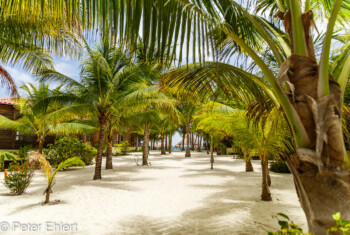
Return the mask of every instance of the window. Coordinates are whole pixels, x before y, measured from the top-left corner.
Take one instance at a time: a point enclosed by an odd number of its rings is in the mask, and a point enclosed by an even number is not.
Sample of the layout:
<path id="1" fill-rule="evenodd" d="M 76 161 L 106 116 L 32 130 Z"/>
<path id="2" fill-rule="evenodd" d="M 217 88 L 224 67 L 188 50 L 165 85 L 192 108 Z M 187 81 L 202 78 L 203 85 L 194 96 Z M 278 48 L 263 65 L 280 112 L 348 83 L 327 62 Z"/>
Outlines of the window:
<path id="1" fill-rule="evenodd" d="M 24 137 L 25 136 L 21 135 L 17 130 L 16 133 L 15 140 L 18 141 L 23 141 Z"/>

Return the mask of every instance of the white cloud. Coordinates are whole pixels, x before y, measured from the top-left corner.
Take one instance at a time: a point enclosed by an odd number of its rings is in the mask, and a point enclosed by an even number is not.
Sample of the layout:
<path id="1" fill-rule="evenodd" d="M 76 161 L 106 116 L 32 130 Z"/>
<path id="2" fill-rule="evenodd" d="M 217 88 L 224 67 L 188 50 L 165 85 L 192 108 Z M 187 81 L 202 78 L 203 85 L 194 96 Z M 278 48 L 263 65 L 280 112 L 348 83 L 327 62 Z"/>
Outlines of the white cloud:
<path id="1" fill-rule="evenodd" d="M 74 79 L 79 79 L 80 75 L 80 62 L 76 60 L 61 58 L 54 58 L 55 64 L 55 69 L 59 72 Z"/>
<path id="2" fill-rule="evenodd" d="M 17 86 L 18 87 L 22 86 L 22 85 L 30 83 L 36 86 L 38 85 L 38 83 L 35 79 L 33 75 L 29 73 L 17 68 L 9 67 L 5 66 L 6 71 L 9 73 L 14 80 Z M 0 87 L 0 98 L 9 97 L 10 95 L 4 88 Z M 20 89 L 20 95 L 24 95 L 22 94 Z"/>

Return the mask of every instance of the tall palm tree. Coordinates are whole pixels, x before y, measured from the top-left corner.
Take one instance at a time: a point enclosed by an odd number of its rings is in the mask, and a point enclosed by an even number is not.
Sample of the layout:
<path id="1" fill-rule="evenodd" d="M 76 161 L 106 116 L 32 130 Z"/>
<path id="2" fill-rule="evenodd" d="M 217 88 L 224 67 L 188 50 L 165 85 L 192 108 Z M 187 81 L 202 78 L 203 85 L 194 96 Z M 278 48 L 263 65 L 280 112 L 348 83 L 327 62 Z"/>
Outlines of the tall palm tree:
<path id="1" fill-rule="evenodd" d="M 255 124 L 248 122 L 246 114 L 244 110 L 236 109 L 220 103 L 210 102 L 202 106 L 195 117 L 198 123 L 197 128 L 208 133 L 211 140 L 211 157 L 212 155 L 213 144 L 216 137 L 216 144 L 225 136 L 233 137 L 237 145 L 245 151 L 243 152 L 254 152 L 258 154 L 261 160 L 262 174 L 262 190 L 261 199 L 265 201 L 270 201 L 271 197 L 269 187 L 269 181 L 268 158 L 270 156 L 276 157 L 285 153 L 289 153 L 293 148 L 290 138 L 290 131 L 285 120 L 283 115 L 277 110 L 272 111 L 264 122 L 255 123 Z M 210 158 L 213 165 L 213 157 Z"/>
<path id="2" fill-rule="evenodd" d="M 44 145 L 45 139 L 48 135 L 63 134 L 87 134 L 92 133 L 96 130 L 95 127 L 81 123 L 71 121 L 76 117 L 61 113 L 60 110 L 66 108 L 60 105 L 52 105 L 48 106 L 44 109 L 36 109 L 36 106 L 49 97 L 58 94 L 60 87 L 59 87 L 52 91 L 50 90 L 48 84 L 40 83 L 38 88 L 31 84 L 22 86 L 22 89 L 27 92 L 28 98 L 19 98 L 16 105 L 20 115 L 18 120 L 11 120 L 0 115 L 0 128 L 16 130 L 20 133 L 30 135 L 34 135 L 36 136 L 39 148 L 39 153 L 41 153 Z"/>
<path id="3" fill-rule="evenodd" d="M 93 180 L 101 179 L 102 153 L 105 140 L 105 130 L 108 122 L 113 114 L 113 107 L 119 103 L 125 96 L 133 91 L 134 86 L 138 85 L 142 79 L 130 68 L 130 59 L 120 47 L 114 46 L 105 41 L 98 45 L 93 51 L 85 42 L 85 49 L 84 58 L 82 62 L 81 80 L 77 81 L 53 70 L 44 71 L 41 79 L 47 81 L 54 81 L 59 82 L 73 91 L 60 96 L 53 96 L 47 99 L 48 102 L 54 102 L 62 103 L 73 102 L 73 105 L 68 106 L 64 111 L 69 112 L 85 114 L 89 114 L 98 119 L 99 131 L 98 147 L 95 170 Z"/>
<path id="4" fill-rule="evenodd" d="M 217 60 L 242 52 L 255 62 L 263 76 L 251 76 L 243 73 L 242 83 L 252 80 L 270 94 L 276 105 L 283 109 L 293 134 L 297 152 L 289 161 L 296 182 L 296 186 L 302 206 L 307 216 L 310 232 L 323 233 L 332 224 L 328 219 L 334 211 L 340 211 L 346 219 L 350 219 L 349 200 L 341 200 L 336 195 L 350 195 L 348 188 L 350 184 L 348 177 L 343 177 L 343 173 L 348 174 L 347 157 L 345 153 L 340 125 L 340 114 L 341 92 L 344 88 L 350 72 L 349 54 L 344 53 L 339 74 L 333 74 L 334 80 L 329 75 L 329 54 L 334 25 L 345 24 L 349 14 L 348 1 L 344 0 L 329 1 L 293 0 L 258 1 L 256 6 L 260 11 L 271 10 L 265 15 L 272 16 L 277 15 L 284 20 L 285 32 L 279 27 L 255 14 L 250 13 L 235 1 L 223 0 L 177 0 L 103 1 L 102 5 L 100 1 L 40 1 L 2 0 L 0 5 L 3 18 L 14 14 L 20 19 L 33 18 L 44 12 L 58 17 L 61 13 L 70 22 L 79 22 L 87 28 L 98 27 L 103 29 L 103 31 L 118 36 L 119 40 L 136 45 L 137 35 L 141 32 L 145 50 L 153 50 L 158 45 L 161 60 L 166 55 L 174 61 L 175 57 L 181 63 L 185 54 L 188 63 L 191 46 L 194 61 L 204 62 L 207 50 Z M 323 18 L 329 19 L 318 65 L 312 46 L 312 38 L 313 14 L 316 19 Z M 216 63 L 214 73 L 222 77 L 202 76 L 214 80 L 221 79 L 220 83 L 235 83 L 231 78 L 237 78 L 237 69 Z M 262 47 L 267 47 L 272 53 L 281 69 L 278 77 L 262 59 Z M 320 127 L 322 119 L 314 117 L 314 110 L 324 111 L 328 114 L 333 114 L 332 118 L 325 119 L 326 126 Z M 208 36 L 214 36 L 223 47 L 218 47 L 213 40 L 209 40 Z M 316 178 L 321 169 L 329 173 Z M 332 179 L 345 187 L 335 187 Z M 179 57 L 174 56 L 177 48 L 181 48 Z M 340 192 L 329 196 L 328 191 Z M 314 182 L 318 182 L 320 187 L 313 187 Z M 327 205 L 327 209 L 321 208 L 320 204 Z M 310 166 L 305 169 L 299 167 L 305 165 Z M 336 97 L 337 101 L 330 99 L 331 96 Z M 198 73 L 195 81 L 200 81 Z M 325 144 L 324 139 L 331 140 Z M 345 171 L 340 173 L 334 169 Z M 196 36 L 191 39 L 191 33 Z M 321 127 L 321 132 L 315 131 Z M 210 87 L 215 88 L 214 82 Z M 230 93 L 226 87 L 224 91 Z"/>
<path id="5" fill-rule="evenodd" d="M 313 15 L 317 16 L 317 10 L 313 13 L 311 9 L 315 6 L 314 2 L 307 0 L 302 7 L 298 0 L 278 1 L 273 1 L 273 5 L 278 12 L 272 10 L 272 15 L 276 15 L 283 20 L 285 30 L 265 20 L 257 14 L 251 14 L 235 1 L 185 1 L 187 7 L 201 16 L 205 21 L 213 24 L 216 29 L 212 34 L 222 36 L 219 40 L 217 59 L 243 51 L 246 56 L 253 60 L 259 71 L 258 77 L 234 66 L 216 61 L 212 63 L 206 62 L 203 67 L 197 66 L 189 69 L 185 80 L 175 76 L 170 76 L 163 82 L 172 87 L 175 83 L 184 87 L 192 87 L 193 94 L 198 94 L 198 89 L 203 89 L 207 92 L 211 92 L 213 87 L 221 87 L 224 92 L 228 93 L 232 91 L 229 87 L 242 81 L 237 88 L 245 85 L 249 81 L 257 85 L 268 93 L 278 107 L 282 108 L 287 119 L 292 132 L 297 152 L 288 158 L 288 162 L 294 177 L 299 198 L 307 218 L 310 232 L 324 234 L 327 228 L 332 226 L 331 214 L 339 210 L 345 218 L 350 219 L 349 202 L 337 196 L 342 195 L 346 198 L 350 198 L 349 177 L 344 178 L 342 174 L 349 175 L 349 161 L 345 152 L 340 117 L 342 93 L 350 72 L 350 64 L 343 63 L 349 59 L 349 54 L 344 54 L 342 61 L 340 72 L 329 75 L 331 42 L 335 25 L 339 26 L 349 14 L 347 3 L 342 4 L 343 0 L 338 0 L 324 8 L 326 12 L 325 16 L 329 19 L 324 39 L 321 43 L 321 49 L 316 55 L 312 39 L 315 31 L 311 30 L 313 23 Z M 277 63 L 280 67 L 278 74 L 274 73 L 264 61 L 261 48 L 257 44 L 266 46 L 272 53 Z M 259 1 L 258 7 L 267 2 Z M 248 28 L 257 35 L 247 32 Z M 319 186 L 313 187 L 316 182 Z M 330 191 L 334 192 L 331 196 Z"/>
<path id="6" fill-rule="evenodd" d="M 190 140 L 191 125 L 193 121 L 193 116 L 195 113 L 197 107 L 196 106 L 196 105 L 189 101 L 183 101 L 178 105 L 178 109 L 181 115 L 181 119 L 182 123 L 184 123 L 186 130 L 186 148 L 185 157 L 191 157 L 190 146 L 191 145 Z"/>
<path id="7" fill-rule="evenodd" d="M 124 97 L 124 102 L 128 102 L 129 105 L 133 107 L 133 111 L 137 114 L 139 121 L 143 123 L 144 127 L 143 153 L 143 161 L 142 165 L 148 165 L 149 143 L 150 130 L 153 126 L 157 126 L 157 122 L 162 114 L 173 122 L 178 122 L 179 118 L 179 115 L 175 107 L 177 101 L 168 97 L 163 93 L 159 91 L 159 85 L 154 85 L 152 86 L 147 86 L 143 89 L 134 92 Z"/>

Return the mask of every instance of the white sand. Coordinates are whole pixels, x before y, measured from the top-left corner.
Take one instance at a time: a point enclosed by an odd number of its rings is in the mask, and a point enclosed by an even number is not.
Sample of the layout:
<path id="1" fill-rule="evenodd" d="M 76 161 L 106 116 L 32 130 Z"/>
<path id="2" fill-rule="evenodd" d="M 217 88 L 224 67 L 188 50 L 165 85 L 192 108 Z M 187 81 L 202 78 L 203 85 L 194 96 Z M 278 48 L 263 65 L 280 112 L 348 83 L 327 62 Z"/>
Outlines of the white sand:
<path id="1" fill-rule="evenodd" d="M 61 203 L 43 206 L 45 183 L 43 175 L 40 171 L 36 171 L 33 181 L 24 195 L 16 196 L 9 196 L 7 189 L 0 183 L 0 221 L 6 221 L 12 226 L 15 221 L 22 223 L 41 224 L 40 231 L 45 231 L 46 221 L 52 221 L 58 223 L 77 224 L 77 233 L 82 234 L 263 234 L 278 228 L 276 220 L 273 216 L 280 212 L 287 214 L 292 218 L 294 222 L 306 229 L 306 219 L 298 201 L 291 175 L 271 173 L 272 181 L 271 191 L 273 198 L 272 202 L 260 202 L 261 180 L 261 174 L 259 161 L 254 161 L 255 172 L 245 173 L 243 160 L 233 160 L 230 156 L 216 157 L 215 161 L 214 170 L 210 170 L 209 157 L 204 153 L 192 153 L 192 158 L 184 158 L 184 151 L 165 156 L 160 156 L 158 151 L 150 155 L 152 166 L 136 166 L 134 161 L 135 155 L 124 157 L 115 157 L 113 161 L 114 170 L 103 170 L 103 180 L 92 181 L 94 166 L 90 166 L 84 169 L 75 169 L 58 173 L 51 197 L 52 201 L 59 199 Z M 138 153 L 140 162 L 142 156 Z"/>

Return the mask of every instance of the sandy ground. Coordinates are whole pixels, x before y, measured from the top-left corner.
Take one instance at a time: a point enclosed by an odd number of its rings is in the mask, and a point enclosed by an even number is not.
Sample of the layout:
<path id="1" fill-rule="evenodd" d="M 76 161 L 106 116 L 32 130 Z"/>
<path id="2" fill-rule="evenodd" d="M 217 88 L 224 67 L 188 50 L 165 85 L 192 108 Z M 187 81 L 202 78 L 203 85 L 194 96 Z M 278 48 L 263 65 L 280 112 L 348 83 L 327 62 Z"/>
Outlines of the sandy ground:
<path id="1" fill-rule="evenodd" d="M 6 188 L 0 183 L 0 223 L 0 229 L 10 231 L 17 234 L 37 234 L 37 232 L 19 232 L 24 229 L 34 229 L 40 225 L 41 234 L 51 230 L 53 235 L 64 230 L 80 234 L 263 234 L 278 228 L 276 220 L 273 216 L 280 212 L 287 214 L 292 218 L 294 222 L 306 229 L 306 222 L 304 214 L 300 207 L 294 187 L 291 174 L 271 174 L 273 202 L 263 202 L 259 199 L 261 187 L 261 174 L 259 161 L 254 161 L 255 172 L 244 173 L 244 161 L 226 156 L 215 158 L 214 170 L 210 170 L 209 157 L 204 153 L 193 153 L 191 158 L 184 158 L 184 152 L 179 152 L 160 157 L 159 152 L 155 152 L 150 155 L 152 166 L 144 167 L 135 165 L 135 155 L 124 157 L 115 157 L 113 161 L 114 170 L 103 170 L 103 179 L 98 181 L 92 181 L 94 166 L 90 166 L 83 169 L 74 169 L 58 173 L 51 200 L 60 200 L 58 204 L 43 205 L 45 183 L 43 175 L 40 171 L 36 171 L 33 181 L 24 195 L 16 196 L 10 196 Z M 139 152 L 137 157 L 141 162 L 141 156 Z"/>

